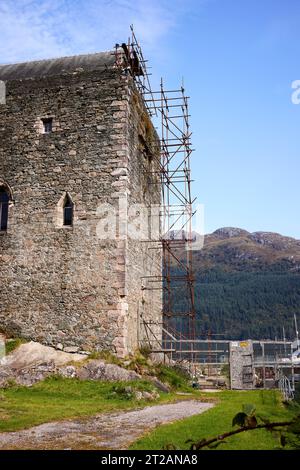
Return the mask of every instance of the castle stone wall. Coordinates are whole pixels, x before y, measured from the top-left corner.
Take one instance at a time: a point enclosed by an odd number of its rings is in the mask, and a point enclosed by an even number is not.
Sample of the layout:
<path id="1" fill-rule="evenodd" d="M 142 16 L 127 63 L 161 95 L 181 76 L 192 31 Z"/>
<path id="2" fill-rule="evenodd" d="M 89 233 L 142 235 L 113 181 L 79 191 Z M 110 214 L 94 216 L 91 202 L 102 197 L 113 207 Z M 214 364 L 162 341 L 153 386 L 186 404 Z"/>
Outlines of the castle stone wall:
<path id="1" fill-rule="evenodd" d="M 159 250 L 151 260 L 145 250 L 146 244 L 126 237 L 111 237 L 112 223 L 107 226 L 108 233 L 103 237 L 103 222 L 107 214 L 102 207 L 105 203 L 117 209 L 121 201 L 155 204 L 160 204 L 159 185 L 148 184 L 152 176 L 146 172 L 153 163 L 147 154 L 148 148 L 140 135 L 152 136 L 157 153 L 157 137 L 148 122 L 146 128 L 144 106 L 130 78 L 122 75 L 118 70 L 109 69 L 22 80 L 11 80 L 6 83 L 6 105 L 0 105 L 0 183 L 6 184 L 11 190 L 8 230 L 0 233 L 0 266 L 1 270 L 0 291 L 0 330 L 7 334 L 24 337 L 61 348 L 71 348 L 82 350 L 109 349 L 123 356 L 137 347 L 139 331 L 138 322 L 139 308 L 143 304 L 146 315 L 159 321 L 161 313 L 161 292 L 150 296 L 143 291 L 141 277 L 159 273 L 160 259 Z M 61 204 L 67 191 L 74 204 L 74 222 L 72 227 L 63 226 Z M 41 134 L 42 118 L 53 118 L 53 133 Z"/>

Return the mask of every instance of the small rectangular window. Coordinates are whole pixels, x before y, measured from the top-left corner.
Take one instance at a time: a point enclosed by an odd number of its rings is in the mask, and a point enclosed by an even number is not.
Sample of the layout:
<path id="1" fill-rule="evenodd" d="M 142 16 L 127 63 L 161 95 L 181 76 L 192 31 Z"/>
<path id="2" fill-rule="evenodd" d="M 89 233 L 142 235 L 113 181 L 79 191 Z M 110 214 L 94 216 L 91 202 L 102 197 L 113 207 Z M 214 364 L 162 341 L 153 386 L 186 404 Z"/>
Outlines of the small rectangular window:
<path id="1" fill-rule="evenodd" d="M 64 210 L 64 225 L 67 226 L 72 226 L 73 224 L 73 207 L 65 207 Z"/>
<path id="2" fill-rule="evenodd" d="M 63 207 L 63 217 L 64 215 L 63 224 L 65 226 L 72 226 L 73 224 L 73 215 L 74 205 L 69 195 L 67 194 L 66 194 Z"/>
<path id="3" fill-rule="evenodd" d="M 7 231 L 8 217 L 9 201 L 9 197 L 5 190 L 2 189 L 4 188 L 0 188 L 0 231 Z"/>
<path id="4" fill-rule="evenodd" d="M 43 127 L 43 133 L 47 134 L 52 132 L 53 122 L 53 118 L 44 118 L 46 119 L 42 119 Z"/>

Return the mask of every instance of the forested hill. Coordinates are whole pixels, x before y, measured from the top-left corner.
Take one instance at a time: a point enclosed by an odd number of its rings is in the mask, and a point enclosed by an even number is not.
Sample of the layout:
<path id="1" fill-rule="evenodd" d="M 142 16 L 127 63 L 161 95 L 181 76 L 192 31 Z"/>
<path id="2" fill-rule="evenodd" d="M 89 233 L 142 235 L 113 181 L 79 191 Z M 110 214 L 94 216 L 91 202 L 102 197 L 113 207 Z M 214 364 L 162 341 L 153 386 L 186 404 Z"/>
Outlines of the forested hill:
<path id="1" fill-rule="evenodd" d="M 196 296 L 197 318 L 201 320 L 201 330 L 224 334 L 226 338 L 239 339 L 247 338 L 258 339 L 267 339 L 282 338 L 282 329 L 284 325 L 287 336 L 294 337 L 295 333 L 293 322 L 293 316 L 295 312 L 300 322 L 300 241 L 292 238 L 283 236 L 276 233 L 260 232 L 250 233 L 244 230 L 236 228 L 222 228 L 209 235 L 205 236 L 204 246 L 202 250 L 194 252 L 194 270 L 196 277 Z M 177 300 L 180 304 L 180 295 Z"/>

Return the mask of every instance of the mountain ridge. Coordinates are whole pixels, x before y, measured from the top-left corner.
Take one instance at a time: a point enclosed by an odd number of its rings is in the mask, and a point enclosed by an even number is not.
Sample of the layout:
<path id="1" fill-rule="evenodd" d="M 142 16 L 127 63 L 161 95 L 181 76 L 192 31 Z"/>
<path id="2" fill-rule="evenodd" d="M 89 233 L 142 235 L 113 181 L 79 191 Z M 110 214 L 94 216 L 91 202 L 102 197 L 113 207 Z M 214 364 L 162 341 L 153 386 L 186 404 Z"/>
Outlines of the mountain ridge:
<path id="1" fill-rule="evenodd" d="M 279 270 L 300 271 L 300 240 L 273 232 L 258 231 L 252 233 L 240 228 L 232 227 L 224 227 L 204 236 L 204 244 L 202 250 L 196 250 L 194 258 L 198 261 L 197 269 L 202 269 L 210 265 L 220 263 L 225 265 L 230 270 L 236 270 L 240 271 L 244 269 L 252 270 L 257 269 L 261 270 L 272 266 L 272 270 L 276 269 L 276 265 Z M 203 264 L 201 266 L 201 259 Z"/>
<path id="2" fill-rule="evenodd" d="M 286 336 L 293 340 L 295 334 L 293 322 L 294 313 L 300 318 L 300 240 L 273 232 L 260 231 L 251 233 L 243 229 L 235 227 L 223 227 L 210 234 L 205 235 L 203 249 L 193 251 L 193 268 L 195 279 L 195 300 L 197 320 L 202 334 L 206 331 L 210 331 L 214 334 L 221 334 L 227 339 L 272 339 L 282 337 L 282 328 L 285 328 Z M 184 288 L 175 288 L 175 295 L 178 311 L 184 310 Z M 197 234 L 193 233 L 194 237 L 197 244 Z"/>

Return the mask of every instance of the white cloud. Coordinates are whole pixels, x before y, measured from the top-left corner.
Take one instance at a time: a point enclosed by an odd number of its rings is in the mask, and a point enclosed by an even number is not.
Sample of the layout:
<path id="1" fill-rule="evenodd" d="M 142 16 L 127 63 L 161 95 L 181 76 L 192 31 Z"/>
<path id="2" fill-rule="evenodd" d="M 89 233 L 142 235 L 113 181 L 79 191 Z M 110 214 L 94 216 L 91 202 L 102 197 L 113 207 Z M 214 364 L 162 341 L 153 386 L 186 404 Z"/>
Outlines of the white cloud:
<path id="1" fill-rule="evenodd" d="M 160 48 L 163 38 L 175 27 L 182 12 L 186 7 L 184 0 L 137 0 L 133 2 L 129 0 L 0 0 L 0 29 L 1 33 L 0 52 L 0 63 L 11 63 L 24 60 L 29 60 L 105 50 L 113 48 L 115 43 L 126 41 L 129 34 L 129 25 L 133 23 L 137 34 L 147 52 Z"/>

